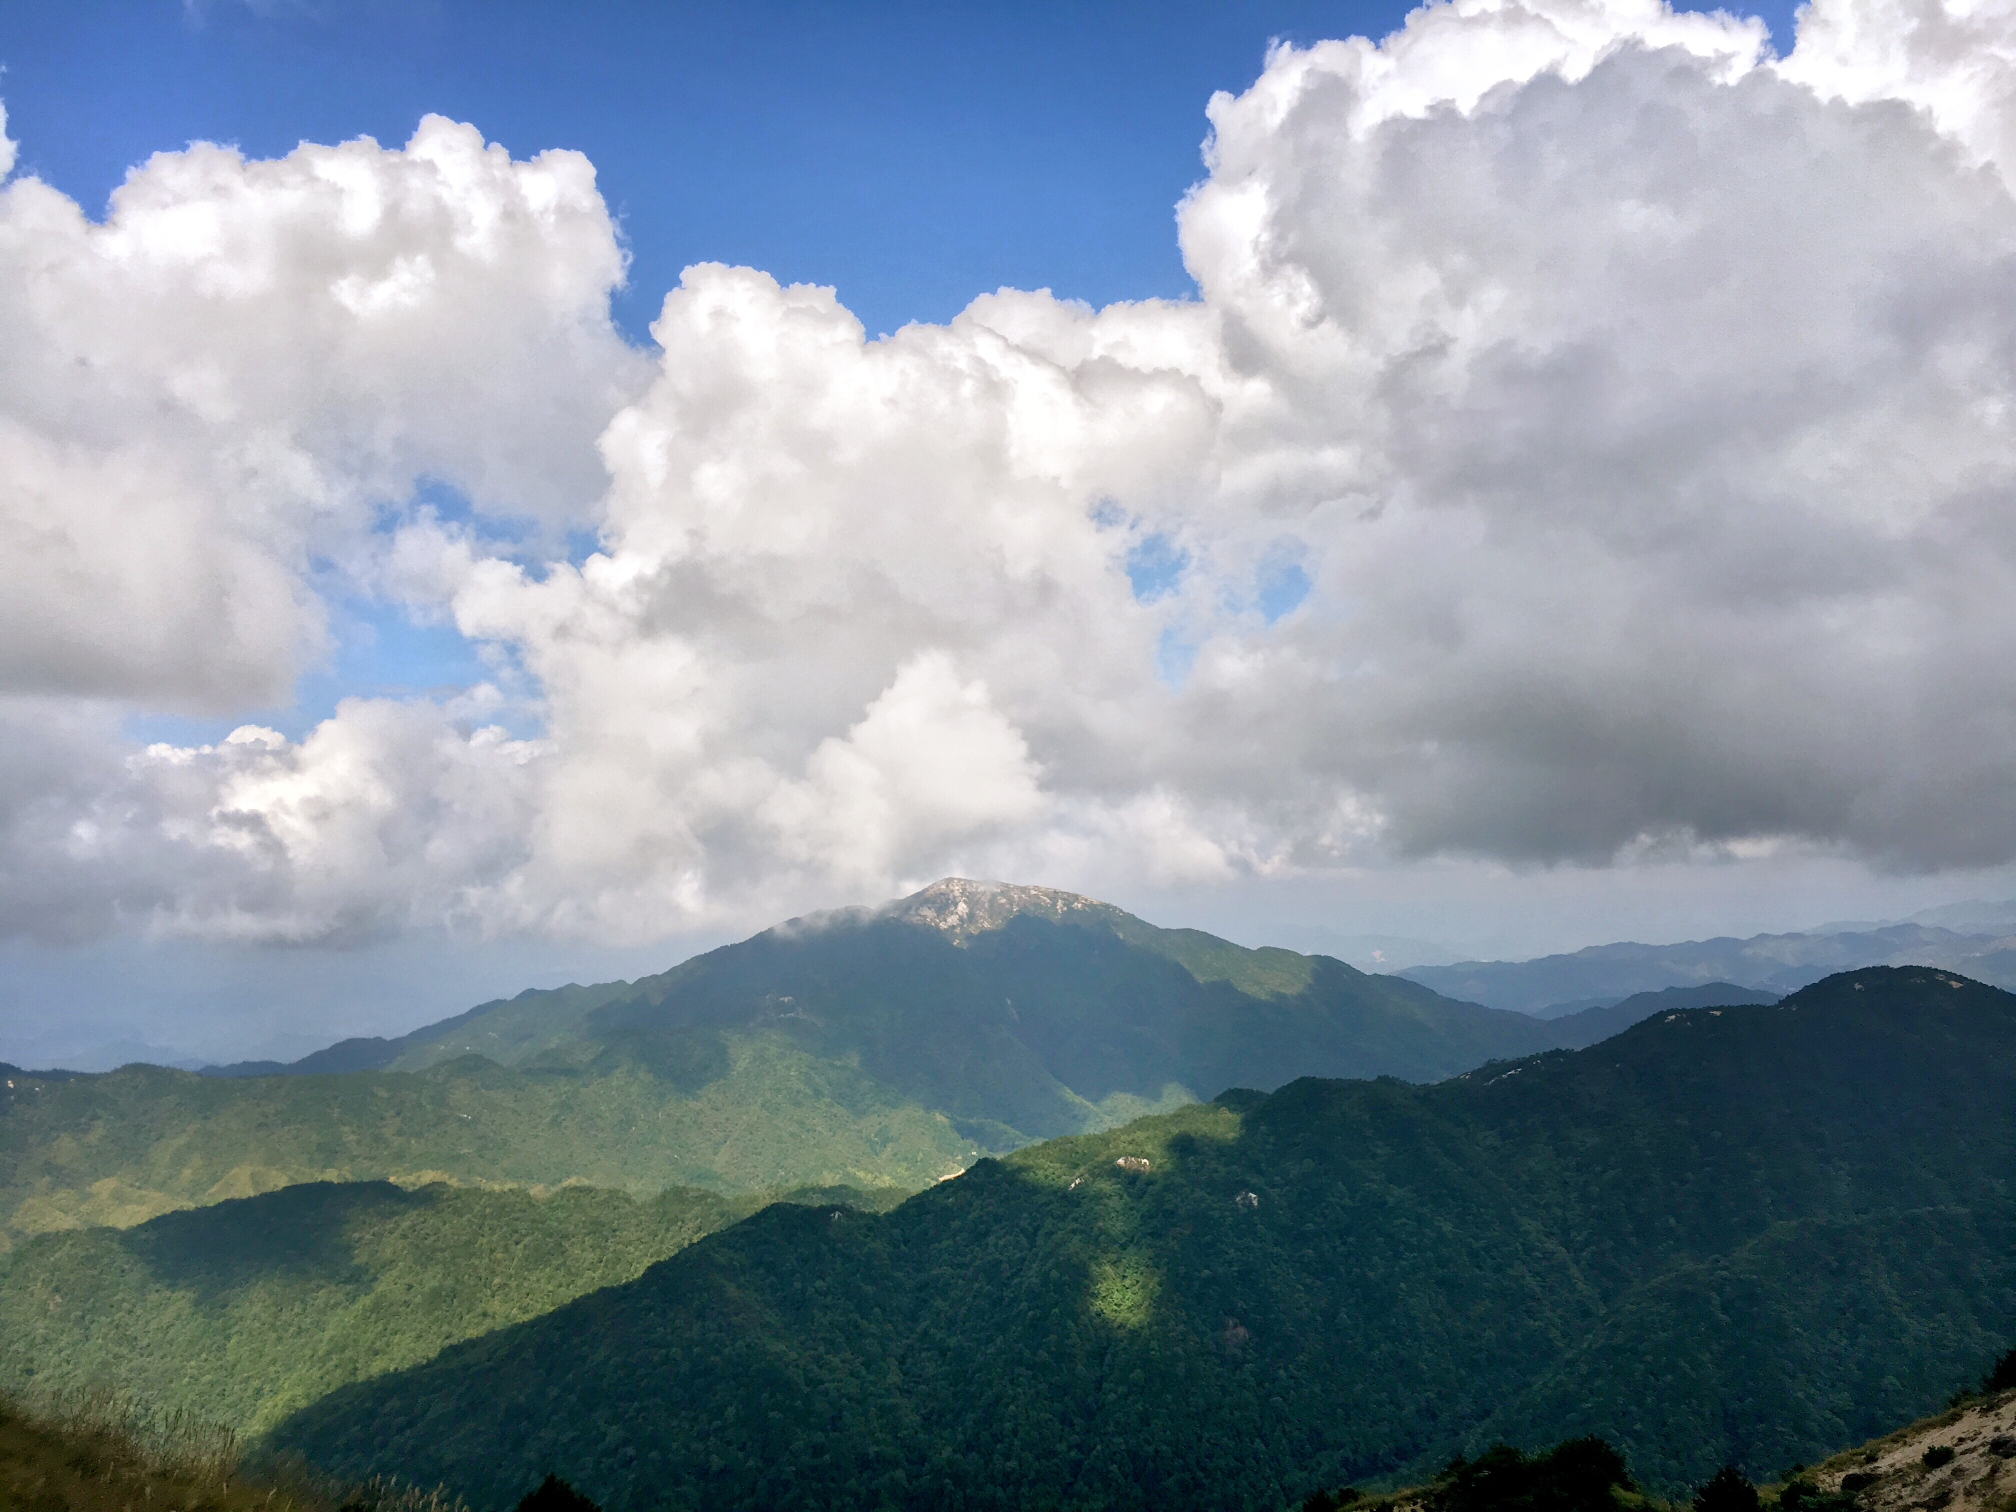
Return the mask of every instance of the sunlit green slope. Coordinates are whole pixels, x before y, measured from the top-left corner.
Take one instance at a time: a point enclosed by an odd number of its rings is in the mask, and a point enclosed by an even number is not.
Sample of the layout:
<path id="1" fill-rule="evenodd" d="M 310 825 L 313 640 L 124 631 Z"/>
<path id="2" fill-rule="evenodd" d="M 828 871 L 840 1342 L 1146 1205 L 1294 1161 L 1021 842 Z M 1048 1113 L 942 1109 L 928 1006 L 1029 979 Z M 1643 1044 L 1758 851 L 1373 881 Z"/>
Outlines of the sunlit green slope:
<path id="1" fill-rule="evenodd" d="M 751 1212 L 758 1202 L 681 1189 L 645 1202 L 611 1191 L 569 1187 L 553 1194 L 317 1183 L 167 1216 L 124 1230 L 97 1228 L 35 1236 L 0 1261 L 0 1390 L 38 1398 L 106 1387 L 243 1432 L 256 1431 L 335 1387 L 429 1358 L 450 1343 L 536 1316 L 590 1290 L 632 1279 L 651 1263 Z"/>
<path id="2" fill-rule="evenodd" d="M 626 1058 L 589 1072 L 564 1066 L 503 1067 L 471 1056 L 419 1074 L 380 1073 L 222 1080 L 146 1066 L 50 1083 L 17 1071 L 0 1127 L 0 1204 L 17 1241 L 26 1234 L 85 1224 L 131 1223 L 177 1208 L 315 1180 L 455 1181 L 554 1186 L 571 1180 L 647 1194 L 675 1184 L 738 1192 L 812 1184 L 901 1185 L 913 1190 L 971 1160 L 974 1147 L 943 1114 L 923 1107 L 842 1063 L 813 1057 L 780 1035 L 762 1032 L 721 1038 L 719 1072 L 699 1086 Z"/>

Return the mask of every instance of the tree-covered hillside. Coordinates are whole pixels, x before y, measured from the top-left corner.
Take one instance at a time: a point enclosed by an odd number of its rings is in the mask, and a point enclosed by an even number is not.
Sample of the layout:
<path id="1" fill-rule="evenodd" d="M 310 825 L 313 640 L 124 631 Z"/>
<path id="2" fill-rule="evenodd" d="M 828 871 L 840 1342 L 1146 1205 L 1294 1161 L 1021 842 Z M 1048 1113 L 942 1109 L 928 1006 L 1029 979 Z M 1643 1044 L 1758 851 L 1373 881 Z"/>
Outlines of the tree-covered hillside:
<path id="1" fill-rule="evenodd" d="M 736 1193 L 805 1185 L 920 1186 L 971 1161 L 976 1147 L 941 1113 L 919 1106 L 843 1063 L 816 1059 L 777 1033 L 724 1037 L 720 1074 L 700 1086 L 627 1058 L 595 1071 L 558 1066 L 505 1067 L 471 1056 L 421 1072 L 222 1080 L 148 1066 L 53 1081 L 9 1068 L 0 1080 L 0 1211 L 13 1237 L 86 1225 L 128 1225 L 172 1210 L 313 1181 L 392 1180 L 410 1186 L 435 1180 L 553 1187 L 572 1180 L 648 1196 L 675 1184 Z"/>
<path id="2" fill-rule="evenodd" d="M 1669 1490 L 1697 1483 L 1725 1459 L 1766 1474 L 1922 1414 L 2008 1344 L 2016 1314 L 2016 997 L 1934 971 L 1876 969 L 1818 983 L 1776 1006 L 1665 1013 L 1587 1051 L 1550 1053 L 1433 1085 L 1305 1080 L 987 1161 L 880 1218 L 839 1209 L 772 1209 L 552 1315 L 456 1346 L 425 1366 L 338 1392 L 279 1427 L 272 1441 L 346 1473 L 386 1468 L 500 1505 L 550 1468 L 611 1507 L 1279 1508 L 1319 1486 L 1418 1478 L 1499 1438 L 1535 1447 L 1586 1432 L 1618 1442 L 1643 1482 Z"/>
<path id="3" fill-rule="evenodd" d="M 353 1067 L 387 1057 L 349 1045 L 309 1060 L 321 1075 L 204 1076 L 138 1066 L 101 1076 L 40 1077 L 10 1070 L 0 1091 L 0 1239 L 79 1224 L 131 1223 L 166 1211 L 306 1180 L 425 1179 L 553 1185 L 572 1179 L 646 1194 L 677 1183 L 730 1192 L 813 1184 L 923 1186 L 976 1160 L 1045 1137 L 1108 1127 L 1238 1085 L 1272 1088 L 1303 1074 L 1430 1079 L 1560 1042 L 1556 1031 L 1526 1016 L 1450 1001 L 1417 984 L 1282 950 L 1251 951 L 1194 931 L 1162 931 L 1103 903 L 1042 889 L 946 882 L 893 906 L 792 922 L 640 982 L 522 994 L 405 1038 L 380 1071 Z"/>
<path id="4" fill-rule="evenodd" d="M 385 1183 L 311 1184 L 162 1217 L 130 1229 L 95 1228 L 34 1236 L 0 1260 L 0 1390 L 35 1397 L 109 1387 L 244 1433 L 256 1431 L 336 1387 L 429 1358 L 450 1343 L 536 1316 L 586 1292 L 629 1279 L 701 1236 L 746 1215 L 757 1204 L 685 1189 L 642 1202 L 617 1192 L 571 1187 L 546 1196 L 432 1186 L 410 1191 Z"/>

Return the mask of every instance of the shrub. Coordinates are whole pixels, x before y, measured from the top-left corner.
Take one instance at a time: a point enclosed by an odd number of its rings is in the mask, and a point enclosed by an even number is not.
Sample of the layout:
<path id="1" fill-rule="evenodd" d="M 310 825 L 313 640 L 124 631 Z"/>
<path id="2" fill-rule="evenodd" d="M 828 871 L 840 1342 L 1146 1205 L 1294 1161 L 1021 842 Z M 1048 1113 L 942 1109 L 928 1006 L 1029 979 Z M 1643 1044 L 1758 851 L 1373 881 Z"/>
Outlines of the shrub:
<path id="1" fill-rule="evenodd" d="M 1779 1507 L 1782 1512 L 1826 1512 L 1853 1512 L 1857 1505 L 1853 1489 L 1844 1484 L 1839 1492 L 1825 1492 L 1810 1481 L 1794 1473 L 1779 1493 Z"/>
<path id="2" fill-rule="evenodd" d="M 1756 1487 L 1734 1465 L 1725 1465 L 1697 1490 L 1692 1500 L 1693 1512 L 1757 1512 L 1760 1502 Z"/>
<path id="3" fill-rule="evenodd" d="M 518 1512 L 602 1512 L 597 1505 L 555 1474 L 549 1473 L 543 1482 L 519 1503 Z"/>
<path id="4" fill-rule="evenodd" d="M 1982 1390 L 1984 1394 L 1991 1394 L 2016 1388 L 2016 1348 L 2012 1348 L 2001 1356 L 1983 1381 Z"/>
<path id="5" fill-rule="evenodd" d="M 1617 1491 L 1635 1489 L 1622 1455 L 1605 1441 L 1593 1437 L 1566 1441 L 1550 1451 L 1529 1458 L 1508 1445 L 1494 1446 L 1472 1462 L 1457 1458 L 1439 1477 L 1430 1499 L 1437 1512 L 1615 1512 Z"/>

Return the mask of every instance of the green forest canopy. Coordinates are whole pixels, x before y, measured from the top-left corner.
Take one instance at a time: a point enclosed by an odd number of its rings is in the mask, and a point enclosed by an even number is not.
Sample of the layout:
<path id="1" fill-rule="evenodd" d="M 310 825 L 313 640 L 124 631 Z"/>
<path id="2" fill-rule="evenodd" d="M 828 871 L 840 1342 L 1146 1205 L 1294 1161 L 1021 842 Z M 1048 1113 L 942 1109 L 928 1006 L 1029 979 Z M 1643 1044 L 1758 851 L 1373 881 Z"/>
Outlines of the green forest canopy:
<path id="1" fill-rule="evenodd" d="M 1283 1506 L 1319 1486 L 1423 1478 L 1456 1454 L 1595 1433 L 1621 1446 L 1642 1482 L 1668 1491 L 1697 1484 L 1726 1459 L 1763 1474 L 1918 1415 L 2005 1346 L 2016 1323 L 2016 997 L 1938 971 L 1877 969 L 1828 979 L 1775 1006 L 1665 1013 L 1596 1048 L 1489 1067 L 1435 1086 L 1307 1080 L 989 1159 L 880 1218 L 838 1208 L 774 1208 L 550 1315 L 454 1347 L 423 1366 L 338 1391 L 279 1426 L 271 1441 L 348 1474 L 380 1468 L 453 1485 L 497 1507 L 554 1470 L 608 1507 L 870 1507 L 893 1501 L 986 1507 Z"/>

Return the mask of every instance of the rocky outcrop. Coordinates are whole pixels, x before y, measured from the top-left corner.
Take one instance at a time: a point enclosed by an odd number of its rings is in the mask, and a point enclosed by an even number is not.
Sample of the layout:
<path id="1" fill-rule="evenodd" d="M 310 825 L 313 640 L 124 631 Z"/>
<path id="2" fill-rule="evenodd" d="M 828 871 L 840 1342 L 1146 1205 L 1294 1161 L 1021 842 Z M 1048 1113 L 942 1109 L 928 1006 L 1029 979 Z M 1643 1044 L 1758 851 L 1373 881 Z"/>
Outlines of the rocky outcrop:
<path id="1" fill-rule="evenodd" d="M 1821 1491 L 1846 1493 L 1868 1512 L 2007 1512 L 2016 1506 L 2016 1390 L 1967 1403 L 1858 1448 L 1836 1455 L 1805 1474 Z"/>
<path id="2" fill-rule="evenodd" d="M 1088 922 L 1120 911 L 1096 900 L 1060 890 L 992 881 L 948 877 L 885 907 L 883 915 L 938 930 L 962 944 L 975 935 L 1004 927 L 1013 918 L 1027 914 L 1054 921 L 1081 918 Z"/>

